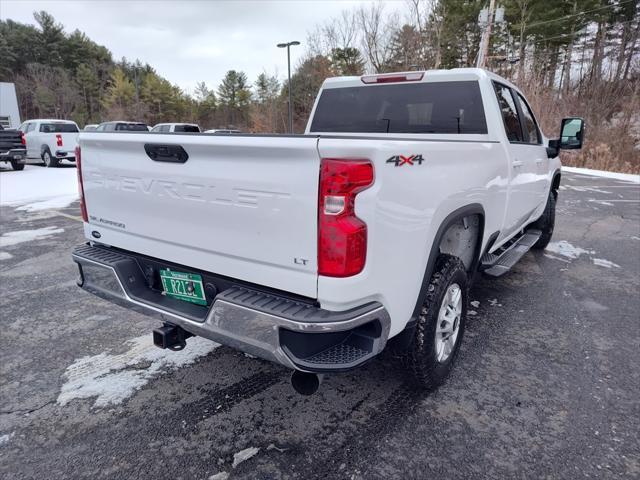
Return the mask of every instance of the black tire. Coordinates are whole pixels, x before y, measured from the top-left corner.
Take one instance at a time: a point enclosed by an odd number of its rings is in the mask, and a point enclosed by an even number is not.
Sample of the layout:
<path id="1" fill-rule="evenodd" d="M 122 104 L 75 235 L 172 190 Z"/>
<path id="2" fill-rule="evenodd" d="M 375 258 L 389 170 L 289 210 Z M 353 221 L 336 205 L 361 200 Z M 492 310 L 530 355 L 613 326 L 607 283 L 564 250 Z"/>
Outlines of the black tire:
<path id="1" fill-rule="evenodd" d="M 25 166 L 25 164 L 21 162 L 14 160 L 13 159 L 10 163 L 13 170 L 18 171 L 24 170 Z"/>
<path id="2" fill-rule="evenodd" d="M 42 159 L 46 167 L 53 168 L 58 167 L 59 160 L 54 156 L 53 156 L 48 148 L 47 148 L 43 151 L 42 155 Z"/>
<path id="3" fill-rule="evenodd" d="M 553 234 L 555 222 L 556 195 L 554 191 L 550 191 L 545 209 L 539 219 L 527 228 L 540 230 L 542 234 L 536 243 L 531 247 L 532 249 L 541 250 L 545 248 L 549 243 Z"/>
<path id="4" fill-rule="evenodd" d="M 429 280 L 426 298 L 421 308 L 421 312 L 418 318 L 414 337 L 405 354 L 402 358 L 410 374 L 410 380 L 416 387 L 428 390 L 433 390 L 444 382 L 451 370 L 458 354 L 464 331 L 467 312 L 468 292 L 468 276 L 463 263 L 459 258 L 449 255 L 442 254 L 437 258 L 433 275 Z M 462 298 L 461 310 L 457 324 L 458 332 L 452 350 L 445 359 L 439 361 L 436 340 L 436 330 L 439 320 L 439 313 L 450 286 L 459 285 Z"/>

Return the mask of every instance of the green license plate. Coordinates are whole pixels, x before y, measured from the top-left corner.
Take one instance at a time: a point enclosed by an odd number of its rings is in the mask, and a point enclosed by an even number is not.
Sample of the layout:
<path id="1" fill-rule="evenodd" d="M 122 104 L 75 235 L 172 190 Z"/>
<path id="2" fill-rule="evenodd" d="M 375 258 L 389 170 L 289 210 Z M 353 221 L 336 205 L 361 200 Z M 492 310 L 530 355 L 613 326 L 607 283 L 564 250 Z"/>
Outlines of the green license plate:
<path id="1" fill-rule="evenodd" d="M 159 271 L 165 294 L 170 297 L 200 305 L 205 305 L 207 304 L 201 275 L 173 271 L 166 269 Z"/>

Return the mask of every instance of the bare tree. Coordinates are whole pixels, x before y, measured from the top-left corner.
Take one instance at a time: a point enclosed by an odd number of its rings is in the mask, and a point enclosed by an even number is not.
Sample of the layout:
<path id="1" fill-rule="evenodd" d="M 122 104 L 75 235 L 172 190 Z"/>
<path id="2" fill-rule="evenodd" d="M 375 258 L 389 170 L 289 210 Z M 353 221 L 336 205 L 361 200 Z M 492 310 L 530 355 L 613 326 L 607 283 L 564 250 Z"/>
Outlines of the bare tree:
<path id="1" fill-rule="evenodd" d="M 393 33 L 393 26 L 397 24 L 398 15 L 395 13 L 388 15 L 385 14 L 383 3 L 374 3 L 367 6 L 362 6 L 357 9 L 357 17 L 362 36 L 362 49 L 372 69 L 377 73 L 385 71 L 392 53 L 390 46 Z"/>

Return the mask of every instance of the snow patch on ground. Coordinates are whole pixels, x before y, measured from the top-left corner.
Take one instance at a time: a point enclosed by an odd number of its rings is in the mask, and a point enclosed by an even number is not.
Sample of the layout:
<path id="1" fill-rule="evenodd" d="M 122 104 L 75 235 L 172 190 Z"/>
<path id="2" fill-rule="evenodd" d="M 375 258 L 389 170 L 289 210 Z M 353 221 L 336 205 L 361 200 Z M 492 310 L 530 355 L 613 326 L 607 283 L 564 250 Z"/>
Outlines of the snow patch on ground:
<path id="1" fill-rule="evenodd" d="M 11 438 L 13 437 L 15 432 L 11 432 L 10 434 L 6 434 L 0 435 L 0 445 L 2 445 L 8 443 Z"/>
<path id="2" fill-rule="evenodd" d="M 27 204 L 17 208 L 16 210 L 23 211 L 31 212 L 51 209 L 55 209 L 66 208 L 78 198 L 78 194 L 72 194 L 70 195 L 64 195 L 45 200 Z"/>
<path id="3" fill-rule="evenodd" d="M 119 354 L 103 353 L 78 359 L 66 369 L 64 376 L 66 380 L 57 399 L 58 404 L 65 405 L 72 400 L 97 397 L 93 407 L 104 407 L 108 405 L 120 403 L 132 395 L 152 379 L 165 371 L 176 369 L 194 362 L 199 358 L 206 355 L 220 345 L 200 337 L 193 337 L 187 341 L 187 346 L 184 350 L 175 352 L 158 348 L 153 345 L 152 335 L 148 334 L 128 341 L 129 350 Z"/>
<path id="4" fill-rule="evenodd" d="M 53 234 L 64 232 L 64 229 L 52 226 L 31 230 L 24 230 L 8 232 L 0 236 L 0 247 L 8 246 L 34 240 L 46 239 Z"/>
<path id="5" fill-rule="evenodd" d="M 5 260 L 7 260 L 13 258 L 13 257 L 10 253 L 6 252 L 0 252 L 0 261 Z"/>
<path id="6" fill-rule="evenodd" d="M 562 256 L 571 259 L 571 260 L 576 259 L 583 254 L 592 254 L 596 251 L 588 250 L 574 246 L 567 241 L 563 240 L 558 242 L 550 242 L 545 250 Z"/>
<path id="7" fill-rule="evenodd" d="M 470 303 L 474 308 L 478 308 L 480 304 L 480 301 L 476 301 L 478 300 L 474 301 L 471 301 Z"/>
<path id="8" fill-rule="evenodd" d="M 227 472 L 223 471 L 224 472 L 220 472 L 211 476 L 210 476 L 208 480 L 226 480 L 229 478 L 229 474 Z"/>
<path id="9" fill-rule="evenodd" d="M 574 246 L 563 239 L 562 241 L 549 243 L 545 250 L 545 251 L 560 255 L 565 258 L 559 257 L 553 254 L 545 253 L 545 257 L 569 263 L 584 254 L 591 256 L 595 254 L 595 250 L 589 250 Z M 591 257 L 594 264 L 601 267 L 610 268 L 614 267 L 616 268 L 620 268 L 620 266 L 608 260 L 604 259 Z"/>
<path id="10" fill-rule="evenodd" d="M 584 168 L 570 167 L 563 166 L 561 171 L 566 172 L 579 174 L 593 176 L 609 178 L 631 182 L 636 183 L 640 183 L 640 175 L 633 174 L 629 174 L 605 171 L 588 169 Z"/>
<path id="11" fill-rule="evenodd" d="M 593 199 L 595 198 L 590 198 L 589 197 L 588 202 L 592 203 L 596 203 L 600 205 L 607 206 L 615 206 L 611 203 L 603 200 Z"/>
<path id="12" fill-rule="evenodd" d="M 570 263 L 570 261 L 565 259 L 551 254 L 545 253 L 544 256 L 552 259 L 561 261 L 566 263 Z"/>
<path id="13" fill-rule="evenodd" d="M 259 452 L 260 448 L 254 447 L 250 447 L 234 454 L 234 457 L 232 467 L 235 468 L 241 463 L 256 455 Z"/>
<path id="14" fill-rule="evenodd" d="M 568 189 L 580 192 L 588 192 L 597 193 L 608 194 L 612 194 L 612 192 L 599 189 L 600 188 L 585 186 L 576 186 L 568 185 L 567 184 L 566 189 Z"/>
<path id="15" fill-rule="evenodd" d="M 27 165 L 23 171 L 17 172 L 0 172 L 0 205 L 18 205 L 35 204 L 35 209 L 48 208 L 64 208 L 78 198 L 77 173 L 76 168 L 47 168 L 31 165 Z M 50 201 L 52 206 L 44 206 L 43 201 Z"/>
<path id="16" fill-rule="evenodd" d="M 620 266 L 608 260 L 604 259 L 597 258 L 593 258 L 593 263 L 598 266 L 609 268 L 615 267 L 616 268 L 620 268 Z"/>

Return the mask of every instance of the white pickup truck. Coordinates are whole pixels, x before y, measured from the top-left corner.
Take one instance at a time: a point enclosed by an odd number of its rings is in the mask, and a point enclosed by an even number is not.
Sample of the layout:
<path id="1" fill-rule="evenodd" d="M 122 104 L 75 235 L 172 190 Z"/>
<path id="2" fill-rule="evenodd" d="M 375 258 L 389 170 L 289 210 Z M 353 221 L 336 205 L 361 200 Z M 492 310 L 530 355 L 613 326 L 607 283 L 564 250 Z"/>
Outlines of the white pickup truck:
<path id="1" fill-rule="evenodd" d="M 19 126 L 18 130 L 24 134 L 26 145 L 27 155 L 27 159 L 41 159 L 46 167 L 58 167 L 61 160 L 75 161 L 75 151 L 78 144 L 79 129 L 76 123 L 72 121 L 52 119 L 34 119 L 26 121 Z"/>
<path id="2" fill-rule="evenodd" d="M 456 357 L 464 331 L 469 284 L 478 270 L 496 276 L 504 273 L 531 248 L 544 248 L 552 235 L 560 174 L 559 148 L 581 148 L 584 128 L 581 118 L 563 119 L 561 139 L 545 139 L 523 94 L 508 81 L 478 68 L 330 78 L 322 85 L 304 135 L 212 134 L 83 133 L 77 158 L 86 243 L 74 249 L 73 258 L 80 268 L 79 286 L 117 304 L 159 316 L 166 324 L 154 331 L 154 342 L 163 348 L 184 349 L 186 338 L 195 334 L 294 369 L 291 381 L 298 392 L 309 394 L 317 390 L 320 374 L 354 368 L 373 358 L 388 345 L 405 363 L 416 384 L 433 389 L 446 378 Z"/>

